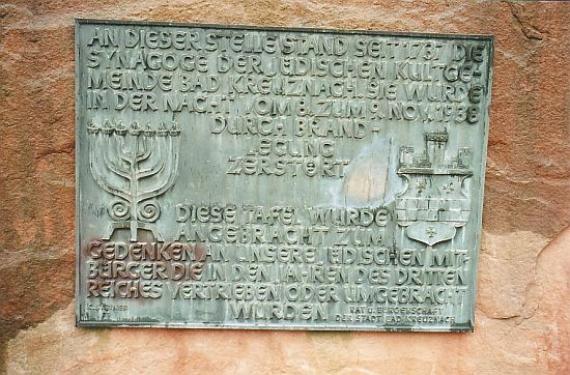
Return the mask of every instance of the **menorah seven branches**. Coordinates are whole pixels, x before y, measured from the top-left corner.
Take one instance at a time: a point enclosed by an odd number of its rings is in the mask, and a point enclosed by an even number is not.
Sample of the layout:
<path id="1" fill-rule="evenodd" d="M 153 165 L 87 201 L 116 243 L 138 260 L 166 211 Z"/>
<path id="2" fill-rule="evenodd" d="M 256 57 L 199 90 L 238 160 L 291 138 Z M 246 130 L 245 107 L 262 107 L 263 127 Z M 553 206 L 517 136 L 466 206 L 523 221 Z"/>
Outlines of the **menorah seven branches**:
<path id="1" fill-rule="evenodd" d="M 144 129 L 134 122 L 129 126 L 105 120 L 103 126 L 99 127 L 92 120 L 87 127 L 89 138 L 89 164 L 90 170 L 98 186 L 115 197 L 109 203 L 107 209 L 112 221 L 103 239 L 109 240 L 116 229 L 130 229 L 130 241 L 137 241 L 139 228 L 151 231 L 156 240 L 164 241 L 155 224 L 160 215 L 160 206 L 155 198 L 165 193 L 173 184 L 177 175 L 180 130 L 174 122 L 170 127 L 163 123 L 159 129 L 153 130 L 148 124 Z"/>

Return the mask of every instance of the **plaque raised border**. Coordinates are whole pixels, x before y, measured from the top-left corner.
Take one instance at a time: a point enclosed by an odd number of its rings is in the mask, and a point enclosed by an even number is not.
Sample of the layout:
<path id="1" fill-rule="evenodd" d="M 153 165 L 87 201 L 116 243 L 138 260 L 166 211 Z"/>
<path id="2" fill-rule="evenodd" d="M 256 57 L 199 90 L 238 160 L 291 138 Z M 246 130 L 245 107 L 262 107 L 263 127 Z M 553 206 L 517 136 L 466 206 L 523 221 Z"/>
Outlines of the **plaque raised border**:
<path id="1" fill-rule="evenodd" d="M 249 26 L 76 19 L 75 35 L 76 83 L 76 325 L 84 327 L 142 327 L 252 329 L 345 331 L 394 331 L 457 332 L 473 330 L 477 264 L 482 222 L 482 207 L 492 79 L 493 37 L 488 35 L 442 34 L 300 28 L 262 27 Z M 429 319 L 439 319 L 437 313 L 414 312 L 435 307 L 431 305 L 404 306 L 375 303 L 334 314 L 329 312 L 326 322 L 317 323 L 296 318 L 289 322 L 283 317 L 286 311 L 275 312 L 273 317 L 220 320 L 207 320 L 208 312 L 200 319 L 165 319 L 168 314 L 155 305 L 152 313 L 143 313 L 145 300 L 106 304 L 104 298 L 92 297 L 95 303 L 87 303 L 85 284 L 85 240 L 82 235 L 87 221 L 85 203 L 92 210 L 90 218 L 100 218 L 106 223 L 97 228 L 98 241 L 110 241 L 118 229 L 125 233 L 127 243 L 138 243 L 141 231 L 152 235 L 153 241 L 164 242 L 162 232 L 155 223 L 162 205 L 154 199 L 171 189 L 179 172 L 182 127 L 174 121 L 154 128 L 125 125 L 118 121 L 99 119 L 87 120 L 82 78 L 85 68 L 81 63 L 81 30 L 91 26 L 112 27 L 196 29 L 206 32 L 220 31 L 304 35 L 320 35 L 350 39 L 358 37 L 416 41 L 467 44 L 462 53 L 474 53 L 472 48 L 481 48 L 476 58 L 483 80 L 472 102 L 479 111 L 474 121 L 455 125 L 480 129 L 473 132 L 478 138 L 475 143 L 462 144 L 454 138 L 453 125 L 437 121 L 422 127 L 421 134 L 407 143 L 401 138 L 395 155 L 398 159 L 391 173 L 399 178 L 401 189 L 393 195 L 389 214 L 394 226 L 405 240 L 421 247 L 425 254 L 435 254 L 439 244 L 449 244 L 460 232 L 464 237 L 467 223 L 472 232 L 468 237 L 468 249 L 451 251 L 453 259 L 439 259 L 440 265 L 460 262 L 469 263 L 467 288 L 462 300 L 461 322 L 450 320 L 434 323 Z M 113 198 L 103 203 L 88 199 L 92 191 L 83 192 L 89 186 L 98 186 Z M 103 169 L 129 181 L 120 194 L 107 180 Z M 160 150 L 157 165 L 144 170 L 132 167 L 150 158 L 152 148 Z M 157 180 L 157 185 L 144 190 L 138 182 L 142 177 Z M 465 198 L 466 181 L 477 179 L 469 192 L 477 199 Z M 134 316 L 123 313 L 132 305 L 136 305 Z M 110 160 L 111 149 L 116 150 L 117 161 Z M 364 324 L 360 319 L 382 319 L 383 324 L 369 320 Z M 466 87 L 472 89 L 470 71 Z M 135 141 L 134 145 L 126 145 L 127 137 Z M 109 134 L 118 135 L 117 140 L 110 140 Z M 464 62 L 460 59 L 457 65 L 458 72 Z M 366 307 L 373 309 L 367 312 L 357 309 Z M 440 316 L 455 317 L 452 312 Z M 397 318 L 404 316 L 405 322 L 398 322 Z M 402 244 L 393 249 L 405 250 Z M 479 158 L 472 160 L 473 150 Z M 81 181 L 87 175 L 93 180 Z M 92 249 L 99 245 L 88 242 Z M 396 319 L 388 324 L 388 316 Z M 329 253 L 320 255 L 328 260 Z M 449 195 L 442 198 L 436 192 Z M 175 315 L 171 304 L 170 316 Z M 206 203 L 225 200 L 219 198 Z M 136 216 L 125 216 L 136 211 Z"/>

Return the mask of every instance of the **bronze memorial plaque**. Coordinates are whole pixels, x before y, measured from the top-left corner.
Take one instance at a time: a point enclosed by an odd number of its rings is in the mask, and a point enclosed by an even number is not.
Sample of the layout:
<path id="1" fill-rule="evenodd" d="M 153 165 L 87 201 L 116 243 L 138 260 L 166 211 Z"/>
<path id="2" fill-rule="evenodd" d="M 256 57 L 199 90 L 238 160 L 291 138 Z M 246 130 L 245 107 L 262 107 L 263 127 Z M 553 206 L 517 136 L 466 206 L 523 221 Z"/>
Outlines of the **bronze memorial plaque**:
<path id="1" fill-rule="evenodd" d="M 131 326 L 217 328 L 416 331 L 460 331 L 473 329 L 476 272 L 480 235 L 491 79 L 492 37 L 486 36 L 441 35 L 306 29 L 284 29 L 79 20 L 76 25 L 77 197 L 77 324 L 81 326 Z"/>

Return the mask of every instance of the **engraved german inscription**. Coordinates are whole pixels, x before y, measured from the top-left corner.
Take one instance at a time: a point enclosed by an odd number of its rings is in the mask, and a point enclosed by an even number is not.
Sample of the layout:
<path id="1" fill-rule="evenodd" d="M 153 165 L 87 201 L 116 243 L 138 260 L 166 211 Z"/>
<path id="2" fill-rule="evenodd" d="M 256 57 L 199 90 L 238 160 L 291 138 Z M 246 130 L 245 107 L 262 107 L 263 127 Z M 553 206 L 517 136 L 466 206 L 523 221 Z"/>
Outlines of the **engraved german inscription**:
<path id="1" fill-rule="evenodd" d="M 411 331 L 460 331 L 473 329 L 476 269 L 479 248 L 491 76 L 492 38 L 483 36 L 440 35 L 298 29 L 283 29 L 94 21 L 76 22 L 78 272 L 77 277 L 77 323 L 82 326 L 155 326 L 160 327 Z"/>

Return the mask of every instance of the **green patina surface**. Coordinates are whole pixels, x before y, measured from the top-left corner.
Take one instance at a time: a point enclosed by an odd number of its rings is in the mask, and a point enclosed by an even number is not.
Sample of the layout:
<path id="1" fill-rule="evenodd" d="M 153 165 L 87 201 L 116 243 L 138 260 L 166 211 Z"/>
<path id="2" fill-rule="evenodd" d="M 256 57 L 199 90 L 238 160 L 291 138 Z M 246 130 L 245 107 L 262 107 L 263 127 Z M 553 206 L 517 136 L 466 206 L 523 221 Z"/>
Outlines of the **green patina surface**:
<path id="1" fill-rule="evenodd" d="M 267 329 L 424 331 L 463 331 L 472 329 L 476 267 L 479 247 L 491 77 L 492 38 L 485 36 L 398 34 L 376 32 L 287 29 L 79 21 L 76 26 L 77 156 L 77 218 L 78 222 L 77 323 L 82 326 L 130 326 Z"/>

